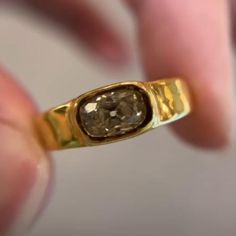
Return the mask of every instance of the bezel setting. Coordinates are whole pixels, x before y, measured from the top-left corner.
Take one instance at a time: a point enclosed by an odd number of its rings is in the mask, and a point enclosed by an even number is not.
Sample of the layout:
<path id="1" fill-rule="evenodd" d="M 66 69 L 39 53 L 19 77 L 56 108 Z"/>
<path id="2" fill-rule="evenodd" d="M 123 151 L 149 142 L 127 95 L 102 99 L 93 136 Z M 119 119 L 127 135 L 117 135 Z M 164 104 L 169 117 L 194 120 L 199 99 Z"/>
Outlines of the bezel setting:
<path id="1" fill-rule="evenodd" d="M 98 140 L 104 140 L 108 138 L 116 138 L 121 137 L 126 134 L 131 134 L 141 128 L 145 127 L 150 121 L 152 116 L 152 112 L 149 99 L 146 93 L 141 89 L 135 86 L 129 85 L 121 86 L 101 92 L 99 92 L 92 97 L 88 97 L 81 100 L 78 109 L 76 118 L 78 124 L 81 128 L 91 139 Z M 130 105 L 136 108 L 138 106 L 141 116 L 138 116 L 134 111 L 127 115 L 127 119 L 123 120 L 115 116 L 114 117 L 107 117 L 106 121 L 107 128 L 105 128 L 102 120 L 100 124 L 99 123 L 91 119 L 90 123 L 84 119 L 90 119 L 89 114 L 84 114 L 85 109 L 86 105 L 91 104 L 96 104 L 94 105 L 102 104 L 103 101 L 103 106 L 97 108 L 93 113 L 97 118 L 96 114 L 100 113 L 105 116 L 111 112 L 117 113 L 119 109 L 120 102 L 123 102 L 123 108 Z M 121 101 L 115 101 L 117 96 L 118 97 L 125 94 L 127 94 L 127 97 L 123 97 Z M 130 122 L 126 121 L 131 117 L 137 117 L 136 122 Z M 108 100 L 111 110 L 104 108 L 104 102 L 106 106 L 106 103 Z M 131 104 L 125 101 L 126 98 L 127 100 L 129 95 Z M 110 123 L 114 120 L 116 121 L 116 125 Z M 96 125 L 100 125 L 102 128 L 99 129 Z M 98 132 L 93 132 L 94 128 Z M 102 130 L 101 134 L 99 134 L 99 130 Z M 140 100 L 135 102 L 135 99 Z M 117 111 L 116 106 L 118 106 Z M 126 128 L 122 127 L 122 123 L 124 127 Z"/>
<path id="2" fill-rule="evenodd" d="M 132 137 L 144 132 L 152 127 L 154 114 L 153 106 L 157 107 L 156 101 L 153 100 L 148 92 L 148 88 L 141 82 L 124 82 L 103 87 L 93 90 L 78 97 L 74 102 L 73 109 L 70 113 L 70 120 L 73 125 L 77 129 L 71 129 L 74 131 L 74 135 L 79 139 L 80 143 L 86 143 L 91 145 L 104 144 L 114 142 Z M 81 106 L 91 99 L 98 96 L 106 93 L 119 91 L 122 90 L 128 90 L 135 91 L 141 94 L 146 107 L 146 116 L 143 122 L 137 127 L 127 132 L 117 135 L 105 137 L 93 137 L 86 129 L 83 125 L 83 122 L 81 121 L 81 117 L 79 113 Z"/>

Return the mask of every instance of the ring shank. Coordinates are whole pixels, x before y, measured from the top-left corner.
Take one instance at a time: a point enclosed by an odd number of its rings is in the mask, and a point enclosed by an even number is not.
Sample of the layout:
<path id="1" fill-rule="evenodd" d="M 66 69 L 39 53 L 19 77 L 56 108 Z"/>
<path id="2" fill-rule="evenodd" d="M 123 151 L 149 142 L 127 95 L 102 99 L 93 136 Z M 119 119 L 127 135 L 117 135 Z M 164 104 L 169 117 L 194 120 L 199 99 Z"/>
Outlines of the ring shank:
<path id="1" fill-rule="evenodd" d="M 183 80 L 177 79 L 170 79 L 166 80 L 160 80 L 152 82 L 148 82 L 148 83 L 151 88 L 158 103 L 158 113 L 159 119 L 158 126 L 166 124 L 175 121 L 184 117 L 189 114 L 191 110 L 190 97 L 189 92 L 187 86 Z"/>

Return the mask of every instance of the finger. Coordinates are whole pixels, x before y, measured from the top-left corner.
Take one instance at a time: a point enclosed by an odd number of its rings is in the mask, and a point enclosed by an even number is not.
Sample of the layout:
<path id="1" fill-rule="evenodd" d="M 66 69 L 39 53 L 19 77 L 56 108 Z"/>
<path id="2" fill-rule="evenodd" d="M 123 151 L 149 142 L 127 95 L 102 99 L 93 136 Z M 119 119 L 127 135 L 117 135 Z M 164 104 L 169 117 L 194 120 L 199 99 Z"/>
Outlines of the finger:
<path id="1" fill-rule="evenodd" d="M 192 115 L 174 125 L 175 131 L 184 139 L 196 145 L 207 147 L 221 147 L 227 145 L 230 140 L 230 134 L 232 123 L 233 97 L 233 93 L 231 63 L 231 52 L 227 5 L 226 1 L 203 0 L 199 1 L 179 0 L 177 5 L 175 0 L 149 0 L 145 1 L 131 1 L 137 12 L 139 27 L 140 41 L 147 78 L 151 80 L 158 78 L 165 77 L 182 76 L 190 86 L 192 92 L 194 109 Z"/>
<path id="2" fill-rule="evenodd" d="M 8 77 L 11 77 L 0 69 L 0 189 L 0 235 L 4 235 L 7 233 L 11 233 L 15 235 L 23 235 L 22 232 L 28 228 L 31 222 L 42 206 L 45 195 L 48 187 L 50 176 L 49 172 L 50 166 L 47 156 L 35 139 L 32 123 L 33 118 L 37 112 L 29 97 L 25 93 L 13 80 Z"/>
<path id="3" fill-rule="evenodd" d="M 91 5 L 87 0 L 82 0 L 78 1 L 72 0 L 19 0 L 25 2 L 34 9 L 43 14 L 54 20 L 54 22 L 58 23 L 66 29 L 71 31 L 75 37 L 81 38 L 84 43 L 95 52 L 107 60 L 116 63 L 126 63 L 129 59 L 128 45 L 123 38 L 117 31 L 113 25 L 100 14 Z"/>

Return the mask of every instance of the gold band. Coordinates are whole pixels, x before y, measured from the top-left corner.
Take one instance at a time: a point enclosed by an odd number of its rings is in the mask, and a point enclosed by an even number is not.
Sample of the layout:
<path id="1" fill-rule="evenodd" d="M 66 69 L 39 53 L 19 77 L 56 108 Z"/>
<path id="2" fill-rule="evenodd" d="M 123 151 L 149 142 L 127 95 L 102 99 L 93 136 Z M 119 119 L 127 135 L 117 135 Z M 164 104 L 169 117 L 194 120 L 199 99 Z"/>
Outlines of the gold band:
<path id="1" fill-rule="evenodd" d="M 99 88 L 84 94 L 62 105 L 56 107 L 42 114 L 36 121 L 36 127 L 44 146 L 49 150 L 53 150 L 98 145 L 105 144 L 133 137 L 157 127 L 177 120 L 189 114 L 191 109 L 189 94 L 187 87 L 183 80 L 176 78 L 172 79 L 165 79 L 152 82 L 122 82 Z M 118 117 L 117 112 L 123 115 Z M 118 107 L 116 111 L 113 107 Z M 104 121 L 106 124 L 101 123 Z"/>

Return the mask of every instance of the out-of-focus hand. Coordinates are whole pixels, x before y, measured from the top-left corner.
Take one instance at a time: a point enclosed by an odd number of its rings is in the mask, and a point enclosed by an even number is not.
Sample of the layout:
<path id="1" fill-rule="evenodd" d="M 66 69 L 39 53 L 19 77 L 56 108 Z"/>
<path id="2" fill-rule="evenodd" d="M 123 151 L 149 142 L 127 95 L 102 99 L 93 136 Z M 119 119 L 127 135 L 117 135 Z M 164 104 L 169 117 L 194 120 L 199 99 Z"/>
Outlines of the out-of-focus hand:
<path id="1" fill-rule="evenodd" d="M 181 138 L 194 145 L 207 148 L 221 148 L 229 144 L 233 128 L 236 121 L 234 115 L 232 68 L 232 49 L 230 31 L 228 1 L 221 0 L 126 0 L 125 3 L 132 9 L 136 16 L 139 31 L 140 51 L 147 80 L 153 80 L 161 77 L 184 76 L 192 91 L 194 104 L 194 111 L 191 116 L 173 125 L 173 129 Z M 51 166 L 49 157 L 36 141 L 31 120 L 37 114 L 37 110 L 31 99 L 26 93 L 11 77 L 8 73 L 0 68 L 0 219 L 0 235 L 5 235 L 6 232 L 14 232 L 18 235 L 26 230 L 44 206 L 45 198 L 49 193 L 51 178 Z M 22 4 L 37 11 L 50 18 L 84 41 L 89 48 L 102 57 L 114 63 L 125 63 L 129 54 L 129 48 L 122 38 L 111 25 L 91 6 L 87 0 L 15 0 L 18 4 Z"/>

